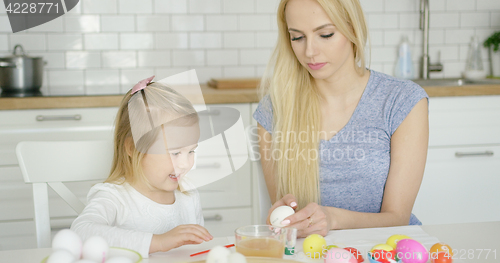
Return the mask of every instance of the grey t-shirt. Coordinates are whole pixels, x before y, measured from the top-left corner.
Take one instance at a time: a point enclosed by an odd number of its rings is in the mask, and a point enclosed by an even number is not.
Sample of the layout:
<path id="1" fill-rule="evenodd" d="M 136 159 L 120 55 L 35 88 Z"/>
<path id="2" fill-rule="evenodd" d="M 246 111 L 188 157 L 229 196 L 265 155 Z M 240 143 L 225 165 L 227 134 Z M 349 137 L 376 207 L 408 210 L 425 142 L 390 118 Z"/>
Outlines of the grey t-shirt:
<path id="1" fill-rule="evenodd" d="M 380 212 L 385 185 L 390 165 L 390 148 L 392 135 L 420 99 L 429 98 L 423 88 L 411 81 L 398 79 L 382 73 L 371 70 L 371 74 L 368 83 L 356 108 L 348 123 L 334 136 L 329 141 L 321 140 L 319 148 L 320 158 L 320 179 L 321 205 L 341 208 L 353 211 L 376 213 Z M 260 102 L 253 116 L 256 121 L 272 134 L 273 124 L 273 116 L 272 103 L 269 96 L 265 96 Z M 412 214 L 409 223 L 411 225 L 418 225 L 422 223 Z"/>

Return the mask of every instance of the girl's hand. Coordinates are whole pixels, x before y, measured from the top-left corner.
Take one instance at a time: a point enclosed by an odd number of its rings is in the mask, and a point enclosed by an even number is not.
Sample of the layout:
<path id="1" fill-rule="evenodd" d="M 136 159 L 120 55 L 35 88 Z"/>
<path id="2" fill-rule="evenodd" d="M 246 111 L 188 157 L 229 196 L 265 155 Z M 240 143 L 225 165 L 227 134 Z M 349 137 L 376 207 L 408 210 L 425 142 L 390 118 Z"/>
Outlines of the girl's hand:
<path id="1" fill-rule="evenodd" d="M 274 203 L 272 207 L 268 210 L 268 213 L 266 223 L 269 225 L 271 225 L 270 220 L 270 215 L 274 209 L 280 206 L 289 206 L 293 208 L 295 210 L 297 207 L 297 202 L 295 197 L 291 194 L 287 194 L 281 199 Z M 287 225 L 285 224 L 281 223 L 284 225 Z M 284 219 L 283 223 L 285 221 Z"/>
<path id="2" fill-rule="evenodd" d="M 193 244 L 199 244 L 205 241 L 209 241 L 213 239 L 209 232 L 203 227 L 199 225 L 193 224 L 183 225 L 178 226 L 171 230 L 163 234 L 159 235 L 153 235 L 150 248 L 150 253 L 152 253 L 160 251 L 164 252 L 184 245 Z"/>
<path id="3" fill-rule="evenodd" d="M 331 216 L 328 212 L 326 208 L 315 203 L 309 203 L 308 205 L 294 214 L 286 218 L 285 221 L 289 220 L 290 222 L 288 226 L 291 227 L 297 228 L 297 237 L 306 237 L 311 234 L 319 234 L 323 236 L 326 236 L 331 228 Z"/>

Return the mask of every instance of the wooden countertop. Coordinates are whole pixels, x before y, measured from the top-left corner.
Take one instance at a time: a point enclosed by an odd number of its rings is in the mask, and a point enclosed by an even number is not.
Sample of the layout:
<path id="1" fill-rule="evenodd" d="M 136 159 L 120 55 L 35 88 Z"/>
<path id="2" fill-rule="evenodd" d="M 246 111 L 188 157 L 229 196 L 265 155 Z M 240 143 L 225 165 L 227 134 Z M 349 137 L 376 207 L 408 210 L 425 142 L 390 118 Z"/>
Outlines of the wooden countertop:
<path id="1" fill-rule="evenodd" d="M 105 95 L 101 96 L 56 96 L 38 97 L 16 98 L 0 98 L 0 110 L 37 109 L 64 108 L 108 107 L 117 107 L 123 98 L 123 95 Z M 220 90 L 211 88 L 203 84 L 201 87 L 204 99 L 206 104 L 243 103 L 250 103 L 259 101 L 256 89 L 228 89 Z M 423 86 L 430 97 L 467 96 L 500 95 L 500 85 L 467 85 L 463 86 Z"/>

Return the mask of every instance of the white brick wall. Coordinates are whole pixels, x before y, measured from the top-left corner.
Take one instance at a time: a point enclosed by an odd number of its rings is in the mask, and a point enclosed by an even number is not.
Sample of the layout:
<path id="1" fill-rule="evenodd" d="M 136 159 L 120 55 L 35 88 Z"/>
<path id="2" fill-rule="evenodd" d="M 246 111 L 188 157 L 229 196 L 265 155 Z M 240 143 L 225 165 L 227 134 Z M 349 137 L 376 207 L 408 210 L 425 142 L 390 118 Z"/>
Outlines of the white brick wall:
<path id="1" fill-rule="evenodd" d="M 13 34 L 4 7 L 0 3 L 0 56 L 9 55 L 15 44 L 22 44 L 30 55 L 43 56 L 47 64 L 42 92 L 48 95 L 114 94 L 126 92 L 139 80 L 154 74 L 162 78 L 190 69 L 197 69 L 199 81 L 205 82 L 212 77 L 261 77 L 276 41 L 276 10 L 279 0 L 83 0 L 68 14 L 35 28 Z M 439 59 L 444 66 L 444 72 L 430 74 L 433 78 L 458 77 L 464 69 L 470 38 L 476 34 L 482 42 L 492 33 L 500 30 L 500 0 L 431 0 L 430 56 L 433 63 Z M 422 32 L 419 28 L 419 0 L 360 0 L 365 12 L 370 31 L 371 45 L 370 68 L 393 75 L 398 45 L 402 36 L 406 34 L 411 42 L 415 68 L 418 69 L 422 48 Z M 483 49 L 484 64 L 487 68 L 487 51 Z"/>

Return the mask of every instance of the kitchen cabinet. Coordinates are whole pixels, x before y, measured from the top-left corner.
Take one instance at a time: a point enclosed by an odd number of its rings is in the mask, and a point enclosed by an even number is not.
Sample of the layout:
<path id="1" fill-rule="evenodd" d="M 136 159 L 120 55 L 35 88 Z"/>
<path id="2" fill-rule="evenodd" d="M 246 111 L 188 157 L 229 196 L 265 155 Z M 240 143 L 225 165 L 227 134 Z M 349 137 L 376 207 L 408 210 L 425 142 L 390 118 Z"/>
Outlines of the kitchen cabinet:
<path id="1" fill-rule="evenodd" d="M 31 248 L 36 247 L 35 230 L 33 219 L 33 210 L 32 189 L 30 184 L 25 184 L 16 158 L 15 147 L 19 141 L 54 140 L 112 140 L 114 119 L 117 111 L 116 107 L 98 108 L 55 109 L 39 110 L 5 110 L 0 112 L 0 212 L 0 250 Z M 206 227 L 213 236 L 231 236 L 237 227 L 253 223 L 252 181 L 249 160 L 243 166 L 233 174 L 206 186 L 199 188 L 200 195 Z M 68 228 L 77 215 L 72 209 L 49 188 L 49 205 L 51 220 L 52 234 L 63 228 Z M 197 160 L 197 170 L 203 173 L 216 173 L 223 168 L 221 157 L 201 156 Z M 239 103 L 237 104 L 210 104 L 206 107 L 217 106 L 228 106 L 239 110 L 244 125 L 248 126 L 250 122 L 250 103 Z M 66 184 L 82 201 L 86 201 L 86 195 L 90 187 L 97 182 L 70 183 Z M 246 156 L 236 156 L 241 159 Z M 197 110 L 201 107 L 194 105 Z"/>
<path id="2" fill-rule="evenodd" d="M 500 221 L 499 191 L 500 185 L 500 96 L 475 96 L 473 97 L 456 97 L 430 98 L 429 105 L 429 147 L 424 177 L 412 212 L 425 224 L 467 223 L 472 222 Z"/>

